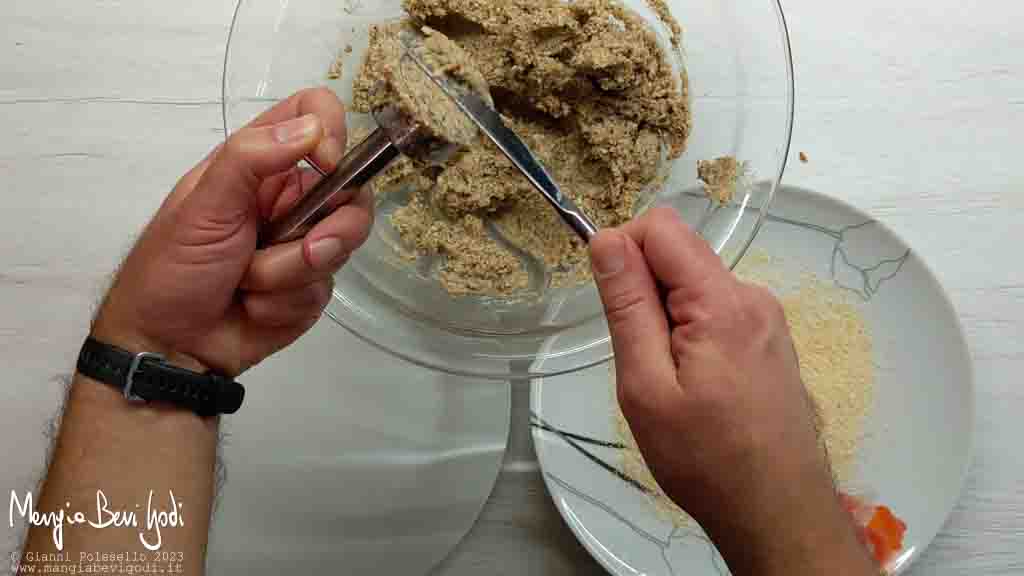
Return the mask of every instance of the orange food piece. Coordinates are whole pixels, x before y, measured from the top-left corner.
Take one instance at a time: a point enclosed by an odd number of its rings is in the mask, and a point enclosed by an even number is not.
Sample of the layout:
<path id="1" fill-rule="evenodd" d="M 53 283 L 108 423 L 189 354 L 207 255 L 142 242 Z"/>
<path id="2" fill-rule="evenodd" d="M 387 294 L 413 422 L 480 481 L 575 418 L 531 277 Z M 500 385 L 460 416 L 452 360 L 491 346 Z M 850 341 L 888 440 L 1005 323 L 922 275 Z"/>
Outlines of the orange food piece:
<path id="1" fill-rule="evenodd" d="M 868 550 L 878 565 L 883 566 L 897 553 L 903 548 L 904 536 L 907 528 L 906 524 L 893 514 L 890 508 L 883 506 L 877 506 L 870 504 L 855 496 L 840 494 L 841 503 L 854 521 L 857 528 L 857 536 L 860 541 Z"/>
<path id="2" fill-rule="evenodd" d="M 875 508 L 875 512 L 865 529 L 866 535 L 870 543 L 875 560 L 881 564 L 885 563 L 896 553 L 902 549 L 904 536 L 907 528 L 906 524 L 894 515 L 888 507 L 880 506 Z"/>

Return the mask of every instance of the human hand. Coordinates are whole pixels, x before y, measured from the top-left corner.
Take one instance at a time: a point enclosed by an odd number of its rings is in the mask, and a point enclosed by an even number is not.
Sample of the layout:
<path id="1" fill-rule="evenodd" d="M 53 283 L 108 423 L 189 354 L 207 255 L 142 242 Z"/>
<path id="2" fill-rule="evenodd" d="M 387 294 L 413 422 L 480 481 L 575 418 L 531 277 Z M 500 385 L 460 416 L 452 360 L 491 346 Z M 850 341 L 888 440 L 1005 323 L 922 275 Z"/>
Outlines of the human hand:
<path id="1" fill-rule="evenodd" d="M 178 182 L 125 260 L 92 328 L 94 337 L 134 352 L 158 352 L 187 368 L 209 368 L 234 377 L 297 339 L 314 325 L 329 300 L 333 286 L 333 275 L 366 239 L 373 221 L 372 197 L 365 189 L 310 231 L 304 239 L 257 250 L 258 234 L 263 223 L 284 212 L 317 182 L 317 174 L 295 168 L 307 154 L 324 170 L 333 170 L 345 151 L 347 136 L 344 106 L 327 88 L 299 92 L 273 107 L 228 139 Z"/>
<path id="2" fill-rule="evenodd" d="M 850 558 L 847 565 L 870 570 L 832 484 L 827 456 L 819 439 L 814 407 L 801 381 L 798 362 L 781 305 L 767 290 L 737 280 L 714 253 L 671 209 L 656 209 L 616 230 L 601 232 L 591 243 L 592 264 L 607 314 L 615 353 L 619 403 L 649 467 L 663 490 L 706 529 L 735 573 L 800 574 L 824 553 L 840 566 L 844 552 Z"/>

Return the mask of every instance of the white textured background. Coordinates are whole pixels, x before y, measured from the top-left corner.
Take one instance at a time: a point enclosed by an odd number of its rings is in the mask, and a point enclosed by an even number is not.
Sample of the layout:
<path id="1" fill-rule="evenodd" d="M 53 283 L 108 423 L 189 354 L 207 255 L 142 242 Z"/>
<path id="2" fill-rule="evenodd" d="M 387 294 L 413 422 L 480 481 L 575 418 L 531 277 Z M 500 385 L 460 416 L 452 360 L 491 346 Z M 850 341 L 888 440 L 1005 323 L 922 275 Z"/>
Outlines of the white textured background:
<path id="1" fill-rule="evenodd" d="M 796 62 L 798 100 L 794 150 L 786 181 L 843 197 L 896 229 L 938 273 L 962 317 L 975 361 L 979 397 L 976 459 L 965 494 L 943 533 L 915 567 L 914 574 L 1024 574 L 1024 382 L 1024 232 L 1019 225 L 1024 212 L 1024 33 L 1024 3 L 1004 0 L 862 0 L 858 2 L 785 1 Z M 234 0 L 71 0 L 55 1 L 6 0 L 0 18 L 0 231 L 0 419 L 0 452 L 5 490 L 30 486 L 42 465 L 43 431 L 62 389 L 54 378 L 68 371 L 106 277 L 177 177 L 222 137 L 219 101 L 221 63 Z M 599 573 L 551 508 L 537 473 L 518 464 L 505 472 L 477 528 L 438 572 L 446 574 Z M 525 418 L 520 415 L 509 460 L 529 458 Z M 794 158 L 803 149 L 811 161 L 803 165 Z"/>

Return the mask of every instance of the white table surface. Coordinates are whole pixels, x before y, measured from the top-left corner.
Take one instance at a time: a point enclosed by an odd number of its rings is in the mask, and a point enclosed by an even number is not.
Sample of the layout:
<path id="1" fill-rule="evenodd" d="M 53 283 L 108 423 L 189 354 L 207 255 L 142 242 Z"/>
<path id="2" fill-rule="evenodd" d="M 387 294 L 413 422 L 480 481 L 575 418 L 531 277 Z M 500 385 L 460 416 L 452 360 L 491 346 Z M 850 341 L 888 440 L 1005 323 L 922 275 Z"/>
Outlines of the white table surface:
<path id="1" fill-rule="evenodd" d="M 788 182 L 834 194 L 866 210 L 898 231 L 935 270 L 949 291 L 967 331 L 977 376 L 978 408 L 976 457 L 965 493 L 942 534 L 916 565 L 913 574 L 1024 574 L 1024 395 L 1024 230 L 1024 161 L 1021 156 L 1024 121 L 1024 4 L 1005 0 L 862 0 L 858 2 L 786 1 L 797 73 L 797 119 Z M 4 205 L 0 216 L 0 364 L 5 378 L 0 390 L 5 421 L 0 437 L 2 466 L 26 483 L 40 474 L 46 425 L 62 392 L 57 378 L 67 373 L 96 300 L 131 239 L 181 173 L 222 137 L 219 97 L 221 66 L 234 0 L 6 0 L 0 24 L 0 176 Z M 531 457 L 525 415 L 518 413 L 505 470 L 476 527 L 437 574 L 597 574 L 601 572 L 572 537 L 549 502 Z M 807 152 L 810 163 L 795 161 L 798 150 Z M 525 403 L 523 389 L 518 390 L 517 407 Z"/>

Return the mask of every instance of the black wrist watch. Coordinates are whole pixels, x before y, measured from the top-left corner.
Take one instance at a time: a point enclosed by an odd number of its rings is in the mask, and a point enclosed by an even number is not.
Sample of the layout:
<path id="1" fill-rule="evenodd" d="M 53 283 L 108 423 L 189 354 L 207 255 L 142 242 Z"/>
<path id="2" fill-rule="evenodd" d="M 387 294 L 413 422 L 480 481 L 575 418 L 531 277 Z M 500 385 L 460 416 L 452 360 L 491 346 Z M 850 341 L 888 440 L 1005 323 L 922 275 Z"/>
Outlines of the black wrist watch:
<path id="1" fill-rule="evenodd" d="M 190 410 L 203 417 L 235 413 L 243 403 L 245 391 L 242 385 L 229 378 L 212 372 L 198 373 L 168 364 L 161 355 L 146 352 L 135 354 L 114 346 L 100 342 L 90 337 L 85 342 L 80 352 L 77 363 L 77 371 L 87 377 L 118 389 L 128 401 L 169 403 Z"/>

